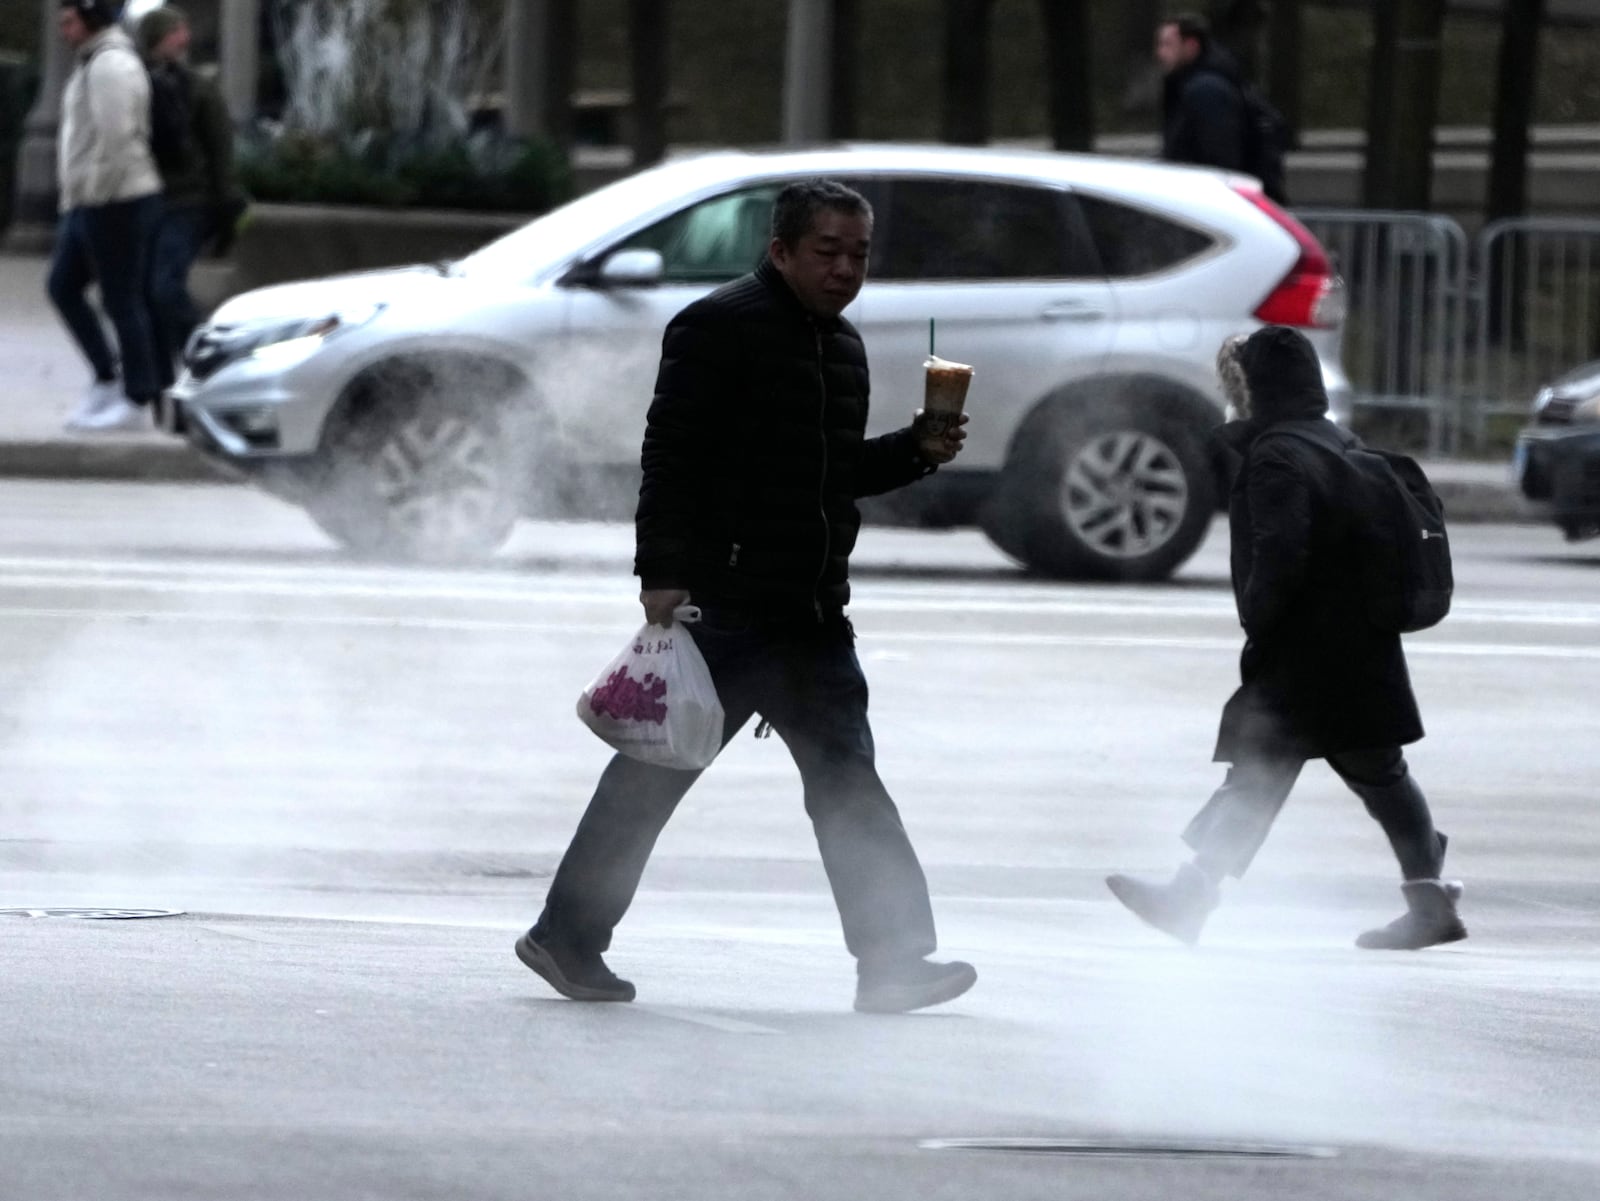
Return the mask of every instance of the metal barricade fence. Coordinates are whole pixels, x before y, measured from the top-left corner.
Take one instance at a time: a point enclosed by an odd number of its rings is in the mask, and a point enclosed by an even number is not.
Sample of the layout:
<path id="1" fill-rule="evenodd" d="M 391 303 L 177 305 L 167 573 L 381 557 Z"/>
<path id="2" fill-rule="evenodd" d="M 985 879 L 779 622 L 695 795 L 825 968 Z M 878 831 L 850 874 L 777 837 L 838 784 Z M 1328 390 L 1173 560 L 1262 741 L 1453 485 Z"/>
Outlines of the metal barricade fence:
<path id="1" fill-rule="evenodd" d="M 1600 220 L 1529 218 L 1493 222 L 1479 237 L 1476 259 L 1474 346 L 1467 360 L 1471 372 L 1463 390 L 1474 421 L 1469 435 L 1475 445 L 1482 445 L 1491 417 L 1525 414 L 1536 389 L 1584 362 L 1600 358 Z"/>
<path id="2" fill-rule="evenodd" d="M 1371 210 L 1297 209 L 1294 214 L 1322 243 L 1347 289 L 1348 314 L 1344 330 L 1344 362 L 1359 406 L 1423 411 L 1427 418 L 1429 455 L 1458 451 L 1462 437 L 1476 428 L 1462 408 L 1464 351 L 1469 320 L 1469 239 L 1460 225 L 1448 218 L 1426 213 Z"/>

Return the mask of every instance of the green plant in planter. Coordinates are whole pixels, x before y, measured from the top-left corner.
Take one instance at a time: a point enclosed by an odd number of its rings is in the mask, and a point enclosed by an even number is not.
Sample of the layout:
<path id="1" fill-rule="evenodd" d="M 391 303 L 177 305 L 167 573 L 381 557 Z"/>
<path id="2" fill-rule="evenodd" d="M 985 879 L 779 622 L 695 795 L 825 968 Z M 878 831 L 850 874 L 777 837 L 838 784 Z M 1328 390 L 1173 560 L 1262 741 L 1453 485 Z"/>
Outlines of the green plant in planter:
<path id="1" fill-rule="evenodd" d="M 499 58 L 480 5 L 469 0 L 274 0 L 279 62 L 287 94 L 282 127 L 260 129 L 240 150 L 240 170 L 245 187 L 259 200 L 541 212 L 564 200 L 570 191 L 570 173 L 564 156 L 549 144 L 522 141 L 471 128 L 471 97 L 480 95 Z"/>
<path id="2" fill-rule="evenodd" d="M 570 175 L 564 157 L 546 144 L 507 139 L 484 133 L 444 146 L 365 135 L 337 141 L 292 130 L 259 133 L 240 147 L 240 177 L 247 191 L 260 201 L 452 208 L 485 211 L 543 212 L 566 198 L 570 191 Z"/>
<path id="3" fill-rule="evenodd" d="M 396 175 L 414 190 L 414 204 L 433 207 L 502 211 L 542 212 L 565 200 L 570 193 L 570 174 L 565 157 L 547 143 L 520 141 L 483 134 L 445 148 L 420 148 L 397 155 Z"/>

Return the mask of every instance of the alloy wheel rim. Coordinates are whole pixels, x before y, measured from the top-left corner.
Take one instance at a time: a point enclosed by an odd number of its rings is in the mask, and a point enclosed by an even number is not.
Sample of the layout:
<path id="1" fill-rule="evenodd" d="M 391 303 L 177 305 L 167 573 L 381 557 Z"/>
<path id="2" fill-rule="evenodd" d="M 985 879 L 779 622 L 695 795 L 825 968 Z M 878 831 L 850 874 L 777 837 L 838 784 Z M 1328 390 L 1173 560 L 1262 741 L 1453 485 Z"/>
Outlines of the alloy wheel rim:
<path id="1" fill-rule="evenodd" d="M 402 423 L 380 449 L 376 459 L 376 491 L 394 523 L 417 552 L 426 557 L 448 557 L 481 543 L 485 530 L 497 520 L 502 490 L 500 457 L 491 431 L 458 416 L 417 417 Z"/>
<path id="2" fill-rule="evenodd" d="M 1100 555 L 1117 559 L 1135 559 L 1156 552 L 1176 535 L 1189 508 L 1189 484 L 1182 463 L 1171 447 L 1155 436 L 1137 430 L 1116 430 L 1093 436 L 1076 451 L 1068 465 L 1062 488 L 1062 505 L 1071 530 L 1084 545 Z"/>

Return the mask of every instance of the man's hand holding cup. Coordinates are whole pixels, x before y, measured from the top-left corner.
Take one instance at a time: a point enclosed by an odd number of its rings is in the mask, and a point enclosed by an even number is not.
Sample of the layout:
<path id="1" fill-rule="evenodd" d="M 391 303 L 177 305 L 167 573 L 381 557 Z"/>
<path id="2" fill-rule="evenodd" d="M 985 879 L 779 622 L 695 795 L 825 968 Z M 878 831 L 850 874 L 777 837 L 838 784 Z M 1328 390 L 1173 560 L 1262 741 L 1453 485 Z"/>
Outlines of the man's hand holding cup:
<path id="1" fill-rule="evenodd" d="M 955 424 L 951 424 L 948 418 L 936 422 L 931 421 L 926 411 L 918 411 L 914 416 L 912 426 L 917 453 L 925 461 L 936 466 L 941 466 L 950 462 L 959 454 L 967 434 L 963 427 L 970 421 L 970 416 L 961 413 L 956 419 Z"/>
<path id="2" fill-rule="evenodd" d="M 925 400 L 923 409 L 914 417 L 913 430 L 919 456 L 933 465 L 942 465 L 954 460 L 967 436 L 963 428 L 969 420 L 963 411 L 967 393 L 974 373 L 972 366 L 946 360 L 930 355 L 925 362 Z"/>

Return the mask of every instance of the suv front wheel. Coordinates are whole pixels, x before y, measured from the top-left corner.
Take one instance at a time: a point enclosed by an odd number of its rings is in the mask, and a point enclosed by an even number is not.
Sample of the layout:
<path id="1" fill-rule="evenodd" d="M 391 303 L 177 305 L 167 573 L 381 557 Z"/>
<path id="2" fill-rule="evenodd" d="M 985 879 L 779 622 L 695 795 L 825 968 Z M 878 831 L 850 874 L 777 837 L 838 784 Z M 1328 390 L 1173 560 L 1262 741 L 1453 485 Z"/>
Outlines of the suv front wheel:
<path id="1" fill-rule="evenodd" d="M 1062 400 L 1038 415 L 1016 445 L 1000 494 L 984 525 L 993 541 L 1038 573 L 1060 578 L 1144 581 L 1165 579 L 1198 548 L 1206 533 L 1216 505 L 1216 483 L 1198 422 L 1157 401 L 1136 399 L 1105 407 Z"/>
<path id="2" fill-rule="evenodd" d="M 312 518 L 337 541 L 361 555 L 408 562 L 443 563 L 469 561 L 489 556 L 506 541 L 518 516 L 518 476 L 512 441 L 504 435 L 500 407 L 494 400 L 470 395 L 451 396 L 413 380 L 389 380 L 374 402 L 340 414 L 325 440 L 319 481 L 305 505 Z"/>

